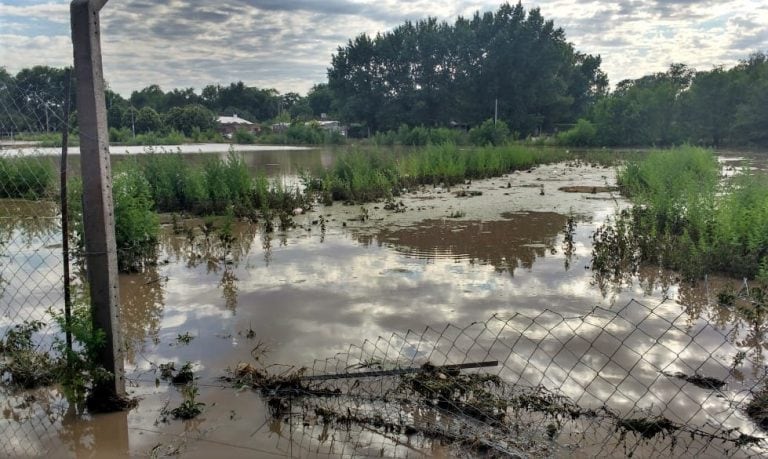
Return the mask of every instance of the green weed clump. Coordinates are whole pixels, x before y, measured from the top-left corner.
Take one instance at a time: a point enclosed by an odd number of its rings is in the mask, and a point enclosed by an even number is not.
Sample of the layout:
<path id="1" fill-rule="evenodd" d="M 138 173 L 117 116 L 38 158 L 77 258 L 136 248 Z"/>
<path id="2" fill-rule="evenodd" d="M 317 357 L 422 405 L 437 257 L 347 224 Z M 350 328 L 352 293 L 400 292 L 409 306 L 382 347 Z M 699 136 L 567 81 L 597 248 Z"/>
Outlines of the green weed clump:
<path id="1" fill-rule="evenodd" d="M 592 123 L 588 119 L 579 119 L 574 127 L 566 131 L 557 134 L 556 139 L 557 144 L 570 146 L 585 147 L 597 145 L 597 127 Z"/>
<path id="2" fill-rule="evenodd" d="M 84 401 L 94 384 L 105 381 L 113 375 L 97 364 L 99 351 L 106 344 L 103 331 L 94 329 L 92 325 L 91 312 L 87 297 L 82 290 L 76 293 L 77 299 L 72 309 L 71 319 L 67 321 L 62 311 L 48 310 L 62 333 L 70 332 L 75 345 L 70 349 L 61 334 L 56 335 L 47 351 L 44 346 L 35 342 L 36 335 L 46 329 L 47 325 L 41 321 L 25 321 L 12 327 L 0 343 L 0 381 L 14 387 L 29 389 L 60 383 L 69 401 L 77 403 Z"/>
<path id="3" fill-rule="evenodd" d="M 730 179 L 722 180 L 720 176 L 720 166 L 710 150 L 685 146 L 673 149 L 653 152 L 642 160 L 630 162 L 619 172 L 618 181 L 623 193 L 633 201 L 634 205 L 617 215 L 615 221 L 596 231 L 593 253 L 593 267 L 599 275 L 615 276 L 621 271 L 634 270 L 644 263 L 681 271 L 686 278 L 695 279 L 707 273 L 718 272 L 736 276 L 754 278 L 768 258 L 768 193 L 768 177 L 753 174 L 749 171 Z"/>
<path id="4" fill-rule="evenodd" d="M 38 157 L 22 157 L 6 158 L 0 157 L 0 198 L 40 199 L 45 197 L 53 190 L 55 175 L 54 166 L 50 158 Z"/>
<path id="5" fill-rule="evenodd" d="M 145 264 L 153 262 L 156 257 L 156 249 L 159 231 L 159 220 L 157 214 L 152 210 L 153 204 L 148 182 L 135 170 L 128 169 L 114 176 L 113 185 L 113 192 L 115 219 L 115 233 L 118 252 L 118 266 L 121 271 L 133 271 L 140 270 Z"/>
<path id="6" fill-rule="evenodd" d="M 149 183 L 139 171 L 129 163 L 120 167 L 113 177 L 113 196 L 115 223 L 115 231 L 119 270 L 123 272 L 138 271 L 155 260 L 159 229 L 159 219 L 153 208 L 154 204 Z M 82 182 L 79 178 L 69 180 L 69 214 L 73 238 L 78 251 L 84 252 L 82 190 Z"/>
<path id="7" fill-rule="evenodd" d="M 6 334 L 5 339 L 0 341 L 0 355 L 4 357 L 0 362 L 0 380 L 17 387 L 28 389 L 51 384 L 57 380 L 62 368 L 61 363 L 47 352 L 38 349 L 33 340 L 33 335 L 42 330 L 47 325 L 40 321 L 26 321 L 12 327 Z"/>

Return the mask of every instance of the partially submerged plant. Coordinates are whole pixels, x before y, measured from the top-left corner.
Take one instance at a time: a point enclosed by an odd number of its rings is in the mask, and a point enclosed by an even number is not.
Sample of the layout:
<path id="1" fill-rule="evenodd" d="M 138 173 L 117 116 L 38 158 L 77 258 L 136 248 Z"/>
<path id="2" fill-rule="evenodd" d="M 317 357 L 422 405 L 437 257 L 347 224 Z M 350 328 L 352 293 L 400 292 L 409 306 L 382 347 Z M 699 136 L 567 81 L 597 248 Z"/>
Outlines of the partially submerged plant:
<path id="1" fill-rule="evenodd" d="M 160 378 L 164 380 L 170 380 L 171 384 L 179 385 L 188 384 L 194 381 L 193 362 L 186 362 L 177 372 L 174 362 L 168 362 L 159 365 L 160 374 Z"/>
<path id="2" fill-rule="evenodd" d="M 199 395 L 199 391 L 197 387 L 193 382 L 182 387 L 181 391 L 183 398 L 182 403 L 177 407 L 171 410 L 170 413 L 174 418 L 188 420 L 196 417 L 201 414 L 206 404 L 202 402 L 197 401 L 197 396 Z"/>
<path id="3" fill-rule="evenodd" d="M 5 340 L 0 340 L 0 354 L 4 355 L 5 359 L 0 360 L 0 378 L 14 386 L 29 389 L 54 383 L 59 377 L 62 370 L 61 362 L 53 357 L 49 353 L 37 350 L 32 340 L 33 335 L 39 331 L 46 325 L 42 322 L 33 320 L 24 322 L 13 327 L 7 332 Z"/>
<path id="4" fill-rule="evenodd" d="M 746 408 L 746 413 L 761 429 L 768 432 L 768 383 L 761 389 L 755 393 Z"/>
<path id="5" fill-rule="evenodd" d="M 658 417 L 632 418 L 620 419 L 617 426 L 621 431 L 622 438 L 627 432 L 631 432 L 645 439 L 650 439 L 660 435 L 670 435 L 680 429 L 680 427 L 665 417 L 659 416 Z"/>
<path id="6" fill-rule="evenodd" d="M 190 343 L 195 337 L 188 332 L 183 333 L 185 334 L 178 334 L 176 338 L 176 343 L 186 345 Z"/>
<path id="7" fill-rule="evenodd" d="M 70 319 L 68 323 L 63 313 L 50 311 L 61 329 L 71 333 L 74 343 L 73 349 L 68 349 L 66 342 L 59 336 L 54 341 L 54 346 L 63 357 L 66 367 L 64 374 L 63 387 L 68 398 L 76 402 L 87 401 L 90 407 L 95 411 L 109 411 L 112 402 L 119 405 L 121 402 L 117 400 L 95 400 L 99 397 L 93 393 L 93 389 L 101 383 L 109 380 L 113 375 L 98 363 L 100 350 L 107 344 L 104 330 L 94 329 L 91 314 L 91 306 L 85 296 L 81 296 L 73 305 Z M 125 400 L 126 406 L 130 405 L 129 401 Z"/>

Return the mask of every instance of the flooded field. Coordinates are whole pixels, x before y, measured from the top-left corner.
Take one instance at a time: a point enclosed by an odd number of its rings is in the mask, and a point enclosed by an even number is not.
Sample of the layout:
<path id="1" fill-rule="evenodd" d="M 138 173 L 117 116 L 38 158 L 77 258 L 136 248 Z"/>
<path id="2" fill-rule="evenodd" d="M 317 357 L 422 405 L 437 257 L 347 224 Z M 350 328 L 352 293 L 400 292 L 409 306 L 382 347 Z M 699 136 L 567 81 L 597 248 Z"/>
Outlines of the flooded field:
<path id="1" fill-rule="evenodd" d="M 127 413 L 81 417 L 58 389 L 0 394 L 2 456 L 98 457 L 163 456 L 205 457 L 426 456 L 450 457 L 458 453 L 447 443 L 423 434 L 390 434 L 376 429 L 346 430 L 318 424 L 319 410 L 302 400 L 280 417 L 257 391 L 234 389 L 220 378 L 243 363 L 309 368 L 308 374 L 341 372 L 359 368 L 497 361 L 499 366 L 488 370 L 508 383 L 557 391 L 582 407 L 618 419 L 643 409 L 682 424 L 719 426 L 750 435 L 763 436 L 742 410 L 750 389 L 764 370 L 764 323 L 715 305 L 718 288 L 733 281 L 718 278 L 692 286 L 679 284 L 674 273 L 642 272 L 619 285 L 596 282 L 591 269 L 592 233 L 627 202 L 615 192 L 615 170 L 576 162 L 548 165 L 448 189 L 438 186 L 408 190 L 392 204 L 318 206 L 294 217 L 295 228 L 267 234 L 258 224 L 237 222 L 230 242 L 202 234 L 202 219 L 165 224 L 157 264 L 140 273 L 120 276 L 120 289 L 129 392 L 141 402 Z M 59 300 L 39 296 L 60 281 L 60 237 L 55 208 L 45 203 L 0 202 L 0 304 L 34 318 L 44 318 L 52 300 L 61 309 Z M 607 432 L 598 421 L 575 418 L 557 422 L 557 435 L 542 427 L 547 446 L 531 455 L 582 456 L 625 454 L 628 450 L 642 458 L 662 454 L 718 457 L 726 447 L 709 449 L 712 440 L 690 438 L 675 449 L 675 441 Z M 298 171 L 331 165 L 333 151 L 246 152 L 249 166 L 295 183 Z M 177 370 L 190 361 L 205 411 L 190 421 L 168 419 L 167 410 L 182 401 L 180 391 L 161 379 L 160 365 L 172 362 Z M 726 389 L 716 391 L 683 380 L 693 374 L 728 382 Z M 525 445 L 507 445 L 501 456 L 525 452 Z M 0 328 L 7 329 L 19 318 L 2 315 Z M 749 444 L 739 455 L 765 453 L 757 446 Z M 400 410 L 391 416 L 432 416 Z M 744 352 L 737 370 L 732 358 Z M 375 403 L 363 407 L 376 412 Z"/>

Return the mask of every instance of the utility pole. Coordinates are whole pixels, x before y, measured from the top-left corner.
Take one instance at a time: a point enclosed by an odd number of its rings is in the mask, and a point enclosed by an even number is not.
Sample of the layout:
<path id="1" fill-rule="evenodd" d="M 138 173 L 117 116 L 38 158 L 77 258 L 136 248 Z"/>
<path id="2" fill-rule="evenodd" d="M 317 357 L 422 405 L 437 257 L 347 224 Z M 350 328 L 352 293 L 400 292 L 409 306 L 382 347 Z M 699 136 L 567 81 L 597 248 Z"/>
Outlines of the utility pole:
<path id="1" fill-rule="evenodd" d="M 498 118 L 498 98 L 496 98 L 495 101 L 494 121 L 494 126 L 496 126 Z"/>
<path id="2" fill-rule="evenodd" d="M 105 337 L 105 344 L 98 352 L 99 363 L 114 376 L 108 380 L 97 383 L 91 394 L 91 401 L 102 411 L 118 409 L 124 407 L 118 402 L 125 399 L 124 361 L 120 328 L 116 241 L 115 236 L 111 169 L 108 138 L 104 82 L 100 43 L 100 28 L 99 13 L 108 0 L 72 0 L 70 7 L 77 95 L 77 112 L 80 129 L 81 172 L 83 183 L 83 212 L 86 261 L 94 330 L 101 330 Z"/>

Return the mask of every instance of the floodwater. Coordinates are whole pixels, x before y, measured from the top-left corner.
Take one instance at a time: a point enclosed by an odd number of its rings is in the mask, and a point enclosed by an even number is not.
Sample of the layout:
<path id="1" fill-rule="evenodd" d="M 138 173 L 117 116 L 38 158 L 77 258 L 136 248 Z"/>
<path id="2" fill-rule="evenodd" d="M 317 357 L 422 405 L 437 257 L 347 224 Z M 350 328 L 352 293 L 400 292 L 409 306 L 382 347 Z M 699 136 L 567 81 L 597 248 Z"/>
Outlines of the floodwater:
<path id="1" fill-rule="evenodd" d="M 606 406 L 623 416 L 644 408 L 678 422 L 699 426 L 715 423 L 759 435 L 741 409 L 763 365 L 764 324 L 712 305 L 714 292 L 728 280 L 717 279 L 692 287 L 678 284 L 673 275 L 646 271 L 623 285 L 597 285 L 589 269 L 592 232 L 626 202 L 613 193 L 566 193 L 557 189 L 566 186 L 612 186 L 616 180 L 612 169 L 563 162 L 449 189 L 434 187 L 412 190 L 397 198 L 405 212 L 386 211 L 383 205 L 318 207 L 295 218 L 297 227 L 286 232 L 263 233 L 258 225 L 239 223 L 234 226 L 235 243 L 225 247 L 216 236 L 205 239 L 196 220 L 182 222 L 196 233 L 192 239 L 166 225 L 156 266 L 119 278 L 129 393 L 140 399 L 138 407 L 126 413 L 82 417 L 57 389 L 0 394 L 0 455 L 68 457 L 182 456 L 186 457 L 357 456 L 450 456 L 456 452 L 435 442 L 368 432 L 326 431 L 309 421 L 273 419 L 258 393 L 234 390 L 218 379 L 242 362 L 310 367 L 310 372 L 340 372 L 366 361 L 397 362 L 406 366 L 496 360 L 502 364 L 489 370 L 512 383 L 558 390 L 582 406 L 595 409 Z M 47 204 L 7 201 L 0 204 L 1 303 L 7 311 L 0 319 L 2 330 L 17 322 L 19 315 L 44 318 L 48 306 L 62 307 L 59 296 L 46 293 L 56 289 L 60 238 L 54 211 Z M 159 364 L 192 362 L 205 411 L 193 421 L 163 420 L 162 409 L 179 405 L 181 394 L 159 378 Z M 606 443 L 584 440 L 588 429 L 578 424 L 567 425 L 556 442 L 556 456 L 614 455 L 625 451 L 615 437 Z M 254 170 L 270 164 L 287 176 L 312 165 L 328 166 L 334 153 L 317 151 L 245 154 Z M 727 380 L 727 390 L 715 393 L 663 374 L 679 372 Z M 694 442 L 674 455 L 720 456 L 723 450 Z M 675 451 L 652 445 L 656 438 L 633 452 L 642 457 Z M 740 350 L 746 353 L 741 366 L 731 369 L 732 359 Z M 461 188 L 483 193 L 477 196 L 456 197 Z M 303 155 L 297 167 L 294 154 Z"/>

